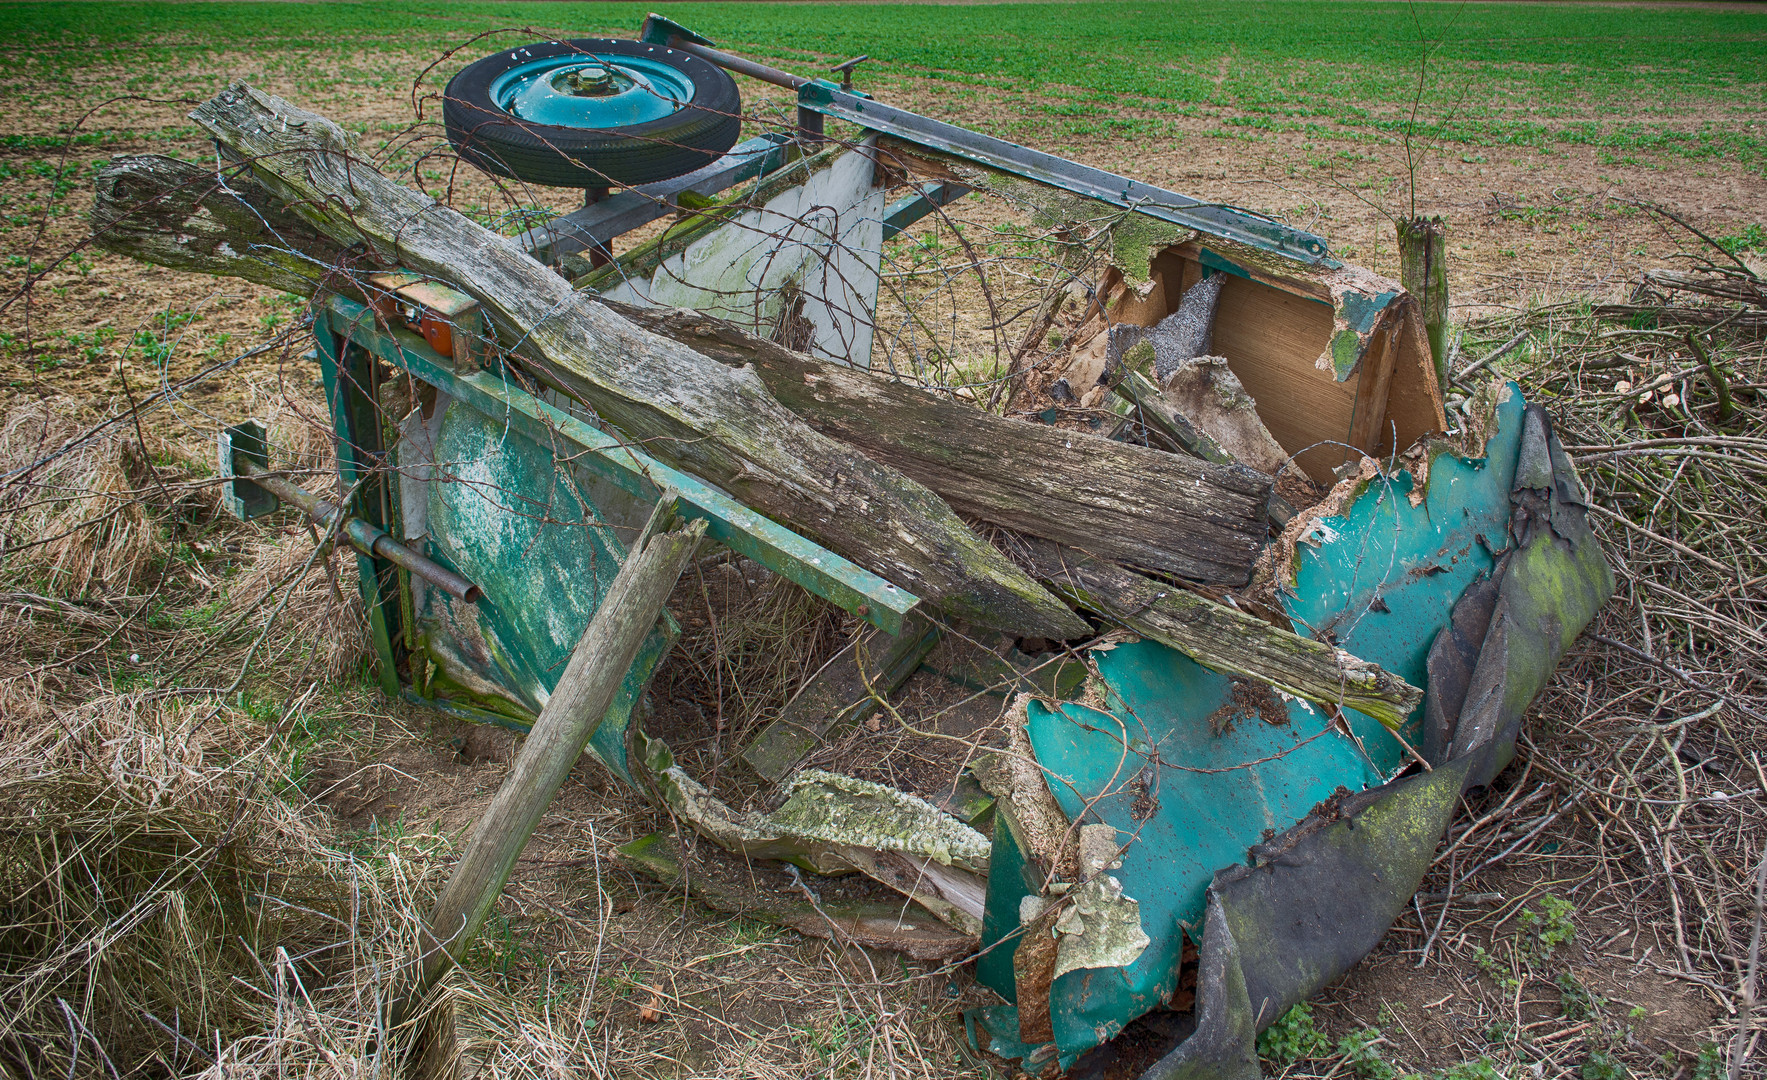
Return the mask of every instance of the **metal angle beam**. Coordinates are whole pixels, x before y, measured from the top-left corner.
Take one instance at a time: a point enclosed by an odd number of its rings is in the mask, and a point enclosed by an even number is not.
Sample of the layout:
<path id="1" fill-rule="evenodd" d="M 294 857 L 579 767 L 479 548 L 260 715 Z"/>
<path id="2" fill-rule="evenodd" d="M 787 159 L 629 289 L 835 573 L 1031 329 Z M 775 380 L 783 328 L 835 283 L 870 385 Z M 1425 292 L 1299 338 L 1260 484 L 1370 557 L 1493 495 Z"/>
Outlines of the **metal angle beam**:
<path id="1" fill-rule="evenodd" d="M 1325 239 L 1240 209 L 1209 203 L 852 94 L 819 79 L 799 89 L 799 106 L 841 119 L 998 170 L 1264 250 L 1313 266 L 1336 266 Z"/>
<path id="2" fill-rule="evenodd" d="M 792 161 L 790 136 L 770 132 L 742 142 L 714 162 L 684 175 L 628 189 L 553 220 L 516 237 L 516 243 L 531 255 L 556 257 L 606 245 L 613 239 L 676 211 L 678 197 L 686 191 L 709 197 L 743 181 L 775 171 Z"/>
<path id="3" fill-rule="evenodd" d="M 670 467 L 531 394 L 497 372 L 456 373 L 451 362 L 408 331 L 378 327 L 372 311 L 352 301 L 333 296 L 327 303 L 326 320 L 332 332 L 490 416 L 506 422 L 543 445 L 563 440 L 587 452 L 574 459 L 635 496 L 654 499 L 662 488 L 673 487 L 681 496 L 683 517 L 707 519 L 709 537 L 894 635 L 901 633 L 904 618 L 917 607 L 920 598 L 767 518 L 693 476 Z"/>
<path id="4" fill-rule="evenodd" d="M 888 241 L 938 208 L 946 205 L 970 193 L 971 189 L 961 184 L 933 182 L 922 185 L 916 192 L 897 201 L 887 208 L 884 215 L 883 240 Z"/>

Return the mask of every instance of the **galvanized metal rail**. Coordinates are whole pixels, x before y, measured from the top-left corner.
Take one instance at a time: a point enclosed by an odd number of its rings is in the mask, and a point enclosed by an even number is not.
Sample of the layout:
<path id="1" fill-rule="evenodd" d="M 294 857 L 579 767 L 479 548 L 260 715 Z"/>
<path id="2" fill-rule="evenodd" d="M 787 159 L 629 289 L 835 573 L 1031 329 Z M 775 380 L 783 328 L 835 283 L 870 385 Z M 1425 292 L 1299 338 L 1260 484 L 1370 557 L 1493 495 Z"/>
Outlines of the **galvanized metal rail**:
<path id="1" fill-rule="evenodd" d="M 805 117 L 831 116 L 1021 177 L 1293 259 L 1312 266 L 1338 266 L 1323 238 L 1237 207 L 1210 203 L 884 104 L 852 89 L 850 67 L 843 72 L 843 84 L 799 76 L 713 47 L 714 42 L 671 20 L 652 13 L 641 28 L 640 40 L 681 50 L 731 70 L 797 92 L 801 130 L 809 127 Z M 817 122 L 814 133 L 820 138 L 822 128 Z"/>
<path id="2" fill-rule="evenodd" d="M 346 515 L 338 529 L 357 550 L 366 555 L 378 556 L 437 586 L 464 602 L 476 604 L 483 594 L 478 586 L 395 540 L 383 530 L 353 515 Z M 340 512 L 340 507 L 301 487 L 280 474 L 269 470 L 247 457 L 239 456 L 234 461 L 235 472 L 286 503 L 293 505 L 323 527 L 329 527 Z"/>
<path id="3" fill-rule="evenodd" d="M 799 106 L 992 168 L 1103 202 L 1291 258 L 1309 265 L 1338 265 L 1323 238 L 1238 208 L 1210 203 L 897 108 L 842 89 L 830 82 L 815 79 L 799 87 Z"/>
<path id="4" fill-rule="evenodd" d="M 544 260 L 606 246 L 615 238 L 676 211 L 682 193 L 712 196 L 743 181 L 772 173 L 797 158 L 794 141 L 784 134 L 769 133 L 741 142 L 716 161 L 684 175 L 622 191 L 543 224 L 515 238 L 518 246 Z"/>

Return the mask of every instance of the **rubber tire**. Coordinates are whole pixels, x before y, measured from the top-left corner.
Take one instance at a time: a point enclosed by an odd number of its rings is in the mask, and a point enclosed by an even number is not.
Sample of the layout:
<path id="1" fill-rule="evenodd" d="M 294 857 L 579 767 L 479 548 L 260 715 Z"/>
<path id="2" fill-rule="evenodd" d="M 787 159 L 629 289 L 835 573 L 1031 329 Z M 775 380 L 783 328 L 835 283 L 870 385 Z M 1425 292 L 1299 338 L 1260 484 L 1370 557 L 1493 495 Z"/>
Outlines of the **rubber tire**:
<path id="1" fill-rule="evenodd" d="M 566 187 L 633 186 L 678 176 L 704 166 L 724 155 L 736 142 L 740 132 L 740 98 L 734 81 L 725 70 L 690 54 L 662 46 L 621 39 L 576 39 L 541 43 L 499 52 L 469 65 L 450 80 L 445 91 L 443 116 L 447 137 L 461 158 L 492 174 L 540 185 Z M 534 124 L 518 119 L 492 102 L 489 89 L 497 76 L 514 67 L 539 59 L 587 53 L 639 56 L 669 64 L 689 77 L 696 91 L 690 103 L 669 116 L 646 123 L 613 128 L 590 129 Z"/>

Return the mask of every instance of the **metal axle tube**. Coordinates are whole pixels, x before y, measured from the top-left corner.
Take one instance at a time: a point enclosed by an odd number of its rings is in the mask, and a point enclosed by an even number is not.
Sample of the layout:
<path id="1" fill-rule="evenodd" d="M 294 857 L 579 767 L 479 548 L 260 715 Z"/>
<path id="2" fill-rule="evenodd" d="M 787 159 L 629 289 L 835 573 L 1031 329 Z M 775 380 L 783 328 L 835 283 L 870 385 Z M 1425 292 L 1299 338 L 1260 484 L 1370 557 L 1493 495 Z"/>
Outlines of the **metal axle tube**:
<path id="1" fill-rule="evenodd" d="M 483 594 L 478 586 L 395 540 L 383 530 L 357 517 L 346 516 L 339 529 L 357 551 L 386 559 L 465 602 L 476 604 Z M 242 456 L 236 460 L 237 472 L 281 500 L 298 508 L 321 526 L 329 526 L 340 511 L 336 505 Z"/>

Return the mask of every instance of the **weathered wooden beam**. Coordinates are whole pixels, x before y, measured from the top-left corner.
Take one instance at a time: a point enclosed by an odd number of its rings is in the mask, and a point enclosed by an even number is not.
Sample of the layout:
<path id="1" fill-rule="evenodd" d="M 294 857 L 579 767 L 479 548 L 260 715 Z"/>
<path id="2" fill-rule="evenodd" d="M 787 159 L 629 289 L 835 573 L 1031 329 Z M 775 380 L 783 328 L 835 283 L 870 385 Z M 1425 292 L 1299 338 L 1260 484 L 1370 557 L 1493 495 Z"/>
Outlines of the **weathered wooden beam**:
<path id="1" fill-rule="evenodd" d="M 308 296 L 321 287 L 351 289 L 349 275 L 343 271 L 345 248 L 311 226 L 256 182 L 227 183 L 210 167 L 159 155 L 132 155 L 116 157 L 97 172 L 91 220 L 94 247 L 178 270 L 237 277 L 287 292 Z"/>
<path id="2" fill-rule="evenodd" d="M 1446 338 L 1449 291 L 1446 263 L 1446 224 L 1442 218 L 1416 216 L 1395 222 L 1401 266 L 1400 277 L 1405 289 L 1420 301 L 1424 329 L 1439 383 L 1446 384 L 1448 376 Z M 1397 328 L 1389 328 L 1390 337 Z"/>
<path id="3" fill-rule="evenodd" d="M 1176 586 L 1150 579 L 1104 561 L 1045 541 L 1033 540 L 1023 550 L 1038 577 L 1071 602 L 1125 628 L 1184 653 L 1211 670 L 1264 682 L 1288 694 L 1326 705 L 1356 709 L 1396 729 L 1422 700 L 1423 691 L 1379 667 L 1326 644 L 1275 627 L 1264 620 Z"/>
<path id="4" fill-rule="evenodd" d="M 703 519 L 670 529 L 678 501 L 670 492 L 661 500 L 640 541 L 635 544 L 573 651 L 565 669 L 433 909 L 419 940 L 419 951 L 410 961 L 404 995 L 393 1009 L 395 1025 L 447 969 L 464 955 L 504 886 L 521 851 L 584 750 L 705 531 Z"/>
<path id="5" fill-rule="evenodd" d="M 645 309 L 610 303 L 624 317 L 713 358 L 753 369 L 775 398 L 823 432 L 850 443 L 932 488 L 963 513 L 1027 533 L 1071 544 L 1104 557 L 1205 582 L 1235 586 L 1244 585 L 1265 542 L 1273 479 L 1242 465 L 1201 460 L 1049 426 L 1008 419 L 941 398 L 918 387 L 797 353 L 707 314 L 678 309 Z"/>
<path id="6" fill-rule="evenodd" d="M 1221 450 L 1192 452 L 1220 467 L 1205 466 L 1161 452 L 1004 418 L 940 398 L 922 389 L 796 353 L 711 316 L 673 309 L 646 309 L 604 302 L 625 319 L 731 366 L 750 365 L 776 400 L 815 427 L 906 473 L 967 514 L 1134 564 L 1218 584 L 1244 584 L 1265 537 L 1256 507 L 1271 500 L 1269 479 L 1238 466 Z M 342 248 L 284 209 L 262 186 L 242 176 L 221 187 L 206 168 L 170 159 L 118 158 L 100 182 L 94 220 L 112 223 L 97 241 L 112 250 L 185 269 L 232 275 L 306 293 L 319 285 L 318 277 L 291 278 L 255 252 L 306 252 L 314 265 Z M 200 234 L 200 260 L 168 237 Z M 348 290 L 349 279 L 339 274 L 325 285 Z M 257 207 L 275 209 L 278 217 L 259 219 Z M 262 220 L 277 220 L 277 236 L 267 234 Z"/>
<path id="7" fill-rule="evenodd" d="M 361 248 L 452 284 L 476 299 L 530 366 L 590 404 L 602 418 L 645 445 L 650 452 L 725 489 L 743 502 L 954 614 L 994 627 L 1063 638 L 1085 633 L 1084 624 L 1005 557 L 974 534 L 936 494 L 902 474 L 807 426 L 771 396 L 759 379 L 631 324 L 531 259 L 510 241 L 382 175 L 356 154 L 345 132 L 325 118 L 238 83 L 196 109 L 190 116 L 292 211 L 337 244 Z"/>

